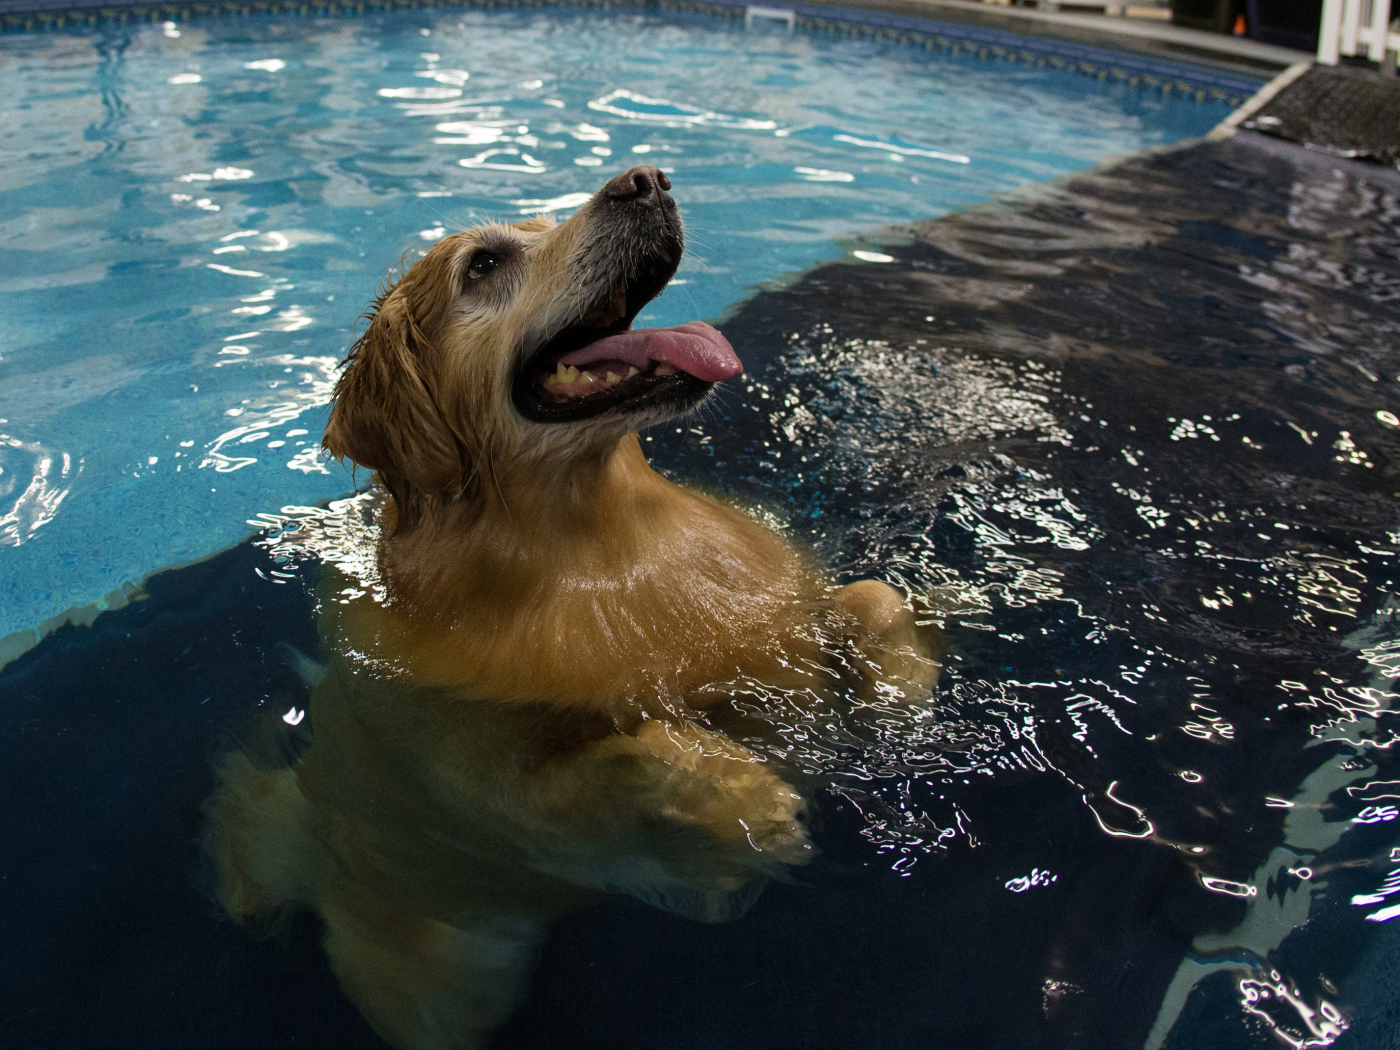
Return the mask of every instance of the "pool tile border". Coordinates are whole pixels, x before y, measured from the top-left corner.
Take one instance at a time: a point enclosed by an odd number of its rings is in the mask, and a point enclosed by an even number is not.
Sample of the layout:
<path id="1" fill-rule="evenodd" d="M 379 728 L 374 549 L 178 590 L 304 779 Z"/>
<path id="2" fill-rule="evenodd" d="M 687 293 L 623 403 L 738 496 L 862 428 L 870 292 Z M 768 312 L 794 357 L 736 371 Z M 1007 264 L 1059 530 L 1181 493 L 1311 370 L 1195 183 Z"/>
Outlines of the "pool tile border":
<path id="1" fill-rule="evenodd" d="M 1269 79 L 1265 74 L 1217 69 L 1074 42 L 888 12 L 823 5 L 785 3 L 764 11 L 790 13 L 794 31 L 884 41 L 925 50 L 968 55 L 983 60 L 1052 68 L 1140 90 L 1185 98 L 1201 103 L 1238 107 Z M 91 28 L 135 22 L 187 22 L 206 18 L 263 15 L 298 17 L 353 17 L 393 10 L 425 10 L 447 8 L 493 10 L 597 9 L 602 10 L 650 9 L 739 20 L 749 17 L 749 6 L 700 0 L 204 0 L 200 2 L 112 4 L 109 0 L 78 0 L 54 7 L 51 0 L 0 0 L 0 34 Z"/>

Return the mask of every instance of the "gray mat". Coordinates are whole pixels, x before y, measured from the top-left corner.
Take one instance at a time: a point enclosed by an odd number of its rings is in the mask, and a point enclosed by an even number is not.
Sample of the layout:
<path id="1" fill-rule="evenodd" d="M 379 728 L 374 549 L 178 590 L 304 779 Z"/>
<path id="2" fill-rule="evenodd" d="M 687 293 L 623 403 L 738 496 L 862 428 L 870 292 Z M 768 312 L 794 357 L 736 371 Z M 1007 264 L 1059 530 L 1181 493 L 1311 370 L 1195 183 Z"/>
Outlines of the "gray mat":
<path id="1" fill-rule="evenodd" d="M 1339 156 L 1374 161 L 1394 166 L 1400 165 L 1400 78 L 1348 66 L 1315 66 L 1283 91 L 1251 119 L 1241 126 Z"/>

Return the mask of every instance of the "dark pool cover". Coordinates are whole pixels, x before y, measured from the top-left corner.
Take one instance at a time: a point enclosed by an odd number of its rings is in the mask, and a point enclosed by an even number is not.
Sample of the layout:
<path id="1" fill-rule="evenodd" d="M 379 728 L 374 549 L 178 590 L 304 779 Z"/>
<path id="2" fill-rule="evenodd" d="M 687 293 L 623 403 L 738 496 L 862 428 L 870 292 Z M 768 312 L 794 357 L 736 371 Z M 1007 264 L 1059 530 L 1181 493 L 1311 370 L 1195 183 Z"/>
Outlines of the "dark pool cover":
<path id="1" fill-rule="evenodd" d="M 1390 165 L 1400 163 L 1400 78 L 1364 69 L 1342 66 L 1315 66 L 1281 92 L 1257 114 L 1245 122 L 1243 126 L 1344 157 L 1371 160 Z"/>
<path id="2" fill-rule="evenodd" d="M 701 421 L 649 434 L 652 458 L 666 470 L 770 509 L 849 578 L 878 575 L 935 597 L 950 644 L 934 726 L 793 726 L 785 757 L 823 783 L 813 820 L 823 855 L 730 924 L 702 925 L 619 899 L 556 922 L 525 1003 L 496 1035 L 493 1047 L 699 1050 L 1239 1047 L 1400 1045 L 1400 921 L 1386 921 L 1400 881 L 1393 679 L 1400 675 L 1396 581 L 1400 479 L 1400 174 L 1248 136 L 1140 157 L 1007 202 L 868 239 L 853 256 L 754 297 L 722 326 L 750 370 Z M 270 540 L 152 580 L 149 599 L 53 636 L 0 674 L 0 1044 L 8 1048 L 369 1047 L 380 1045 L 330 977 L 310 918 L 261 941 L 222 918 L 202 887 L 199 805 L 211 788 L 210 758 L 228 733 L 290 733 L 276 715 L 303 700 L 284 647 L 315 650 L 306 561 L 279 584 Z"/>

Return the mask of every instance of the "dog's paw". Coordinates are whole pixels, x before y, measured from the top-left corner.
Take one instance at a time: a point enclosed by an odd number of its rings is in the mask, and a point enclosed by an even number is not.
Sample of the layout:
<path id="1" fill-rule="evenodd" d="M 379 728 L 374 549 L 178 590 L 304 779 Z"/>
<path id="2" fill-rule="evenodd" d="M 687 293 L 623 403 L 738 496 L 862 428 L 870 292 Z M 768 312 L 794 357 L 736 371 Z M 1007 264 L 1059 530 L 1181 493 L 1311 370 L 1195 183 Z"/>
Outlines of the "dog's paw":
<path id="1" fill-rule="evenodd" d="M 920 625 L 899 592 L 887 584 L 872 580 L 862 580 L 837 589 L 833 596 L 834 607 L 847 618 L 850 637 L 861 654 L 862 669 L 859 693 L 862 700 L 884 697 L 916 702 L 926 699 L 936 685 L 940 669 L 937 659 L 943 648 L 942 634 L 934 627 Z"/>
<path id="2" fill-rule="evenodd" d="M 668 771 L 662 802 L 669 815 L 703 827 L 718 839 L 748 848 L 786 864 L 805 864 L 815 853 L 801 819 L 806 803 L 800 794 L 776 773 L 764 759 L 735 742 L 690 723 L 646 721 L 635 736 L 640 745 L 665 764 Z"/>

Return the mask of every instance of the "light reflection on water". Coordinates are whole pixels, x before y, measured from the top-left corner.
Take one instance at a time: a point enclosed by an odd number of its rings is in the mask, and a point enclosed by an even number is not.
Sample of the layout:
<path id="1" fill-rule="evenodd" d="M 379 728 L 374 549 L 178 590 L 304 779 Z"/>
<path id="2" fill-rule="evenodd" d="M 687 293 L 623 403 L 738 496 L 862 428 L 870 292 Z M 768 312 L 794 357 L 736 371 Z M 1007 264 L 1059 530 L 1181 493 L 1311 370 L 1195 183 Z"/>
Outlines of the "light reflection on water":
<path id="1" fill-rule="evenodd" d="M 217 20 L 0 39 L 0 86 L 9 102 L 0 171 L 0 403 L 16 445 L 0 448 L 17 491 L 0 497 L 0 516 L 16 515 L 0 566 L 0 638 L 168 565 L 198 558 L 246 535 L 242 522 L 260 510 L 342 496 L 354 487 L 347 473 L 315 460 L 330 376 L 349 344 L 356 315 L 397 257 L 478 219 L 573 208 L 612 173 L 644 158 L 672 171 L 693 237 L 675 287 L 641 319 L 663 325 L 716 315 L 756 285 L 838 253 L 830 238 L 871 224 L 927 217 L 1130 150 L 1204 132 L 1220 118 L 1221 108 L 1098 83 L 1072 74 L 799 34 L 779 39 L 695 15 L 407 11 L 348 20 Z M 84 467 L 79 475 L 46 475 L 54 515 L 17 506 L 40 460 L 4 450 L 37 444 Z"/>
<path id="2" fill-rule="evenodd" d="M 948 631 L 950 647 L 931 725 L 867 738 L 851 770 L 827 766 L 831 795 L 857 802 L 869 837 L 897 872 L 918 878 L 917 863 L 1027 833 L 992 804 L 991 777 L 1039 794 L 1060 778 L 1102 835 L 1170 852 L 1180 873 L 1224 908 L 1197 931 L 1146 1035 L 1148 1047 L 1187 1046 L 1217 1030 L 1196 1019 L 1168 1039 L 1192 992 L 1214 974 L 1233 975 L 1235 1000 L 1261 1037 L 1299 1046 L 1332 1045 L 1360 1012 L 1363 1046 L 1381 1021 L 1357 1005 L 1384 987 L 1387 962 L 1366 973 L 1320 962 L 1365 941 L 1361 926 L 1391 921 L 1396 820 L 1393 755 L 1397 667 L 1393 587 L 1398 547 L 1396 446 L 1384 406 L 1396 404 L 1395 246 L 1400 243 L 1400 183 L 1385 173 L 1282 158 L 1252 146 L 1219 146 L 1141 160 L 1004 208 L 981 210 L 870 241 L 899 266 L 833 268 L 740 313 L 728 330 L 742 354 L 761 335 L 785 330 L 784 348 L 751 370 L 745 397 L 691 435 L 654 435 L 658 457 L 782 509 L 791 531 L 829 553 L 847 579 L 875 575 L 906 587 Z M 1304 925 L 1354 905 L 1366 920 L 1308 935 Z M 1060 872 L 1066 861 L 1046 852 L 1035 869 Z M 806 743 L 792 742 L 786 758 L 803 762 Z"/>

